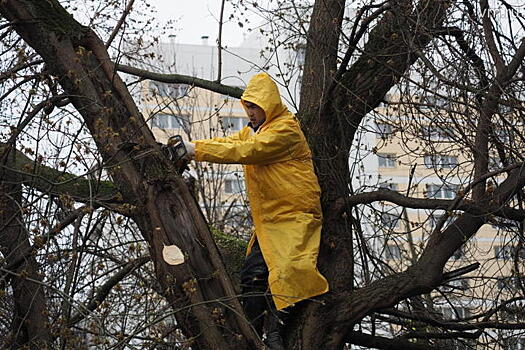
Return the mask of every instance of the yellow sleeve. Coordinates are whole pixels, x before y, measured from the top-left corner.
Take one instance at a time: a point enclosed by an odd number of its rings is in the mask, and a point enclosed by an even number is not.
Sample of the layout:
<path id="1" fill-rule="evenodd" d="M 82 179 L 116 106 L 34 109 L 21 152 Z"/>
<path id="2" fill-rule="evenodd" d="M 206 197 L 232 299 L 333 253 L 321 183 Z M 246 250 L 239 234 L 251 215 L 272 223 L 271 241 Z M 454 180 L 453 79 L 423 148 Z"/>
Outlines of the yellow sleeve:
<path id="1" fill-rule="evenodd" d="M 240 133 L 241 135 L 241 131 L 235 133 L 225 137 L 217 137 L 207 140 L 195 140 L 191 142 L 195 143 L 203 141 L 213 141 L 219 143 L 226 143 L 233 142 L 241 140 Z"/>
<path id="2" fill-rule="evenodd" d="M 296 123 L 279 122 L 256 134 L 246 140 L 228 138 L 218 139 L 211 139 L 194 141 L 195 145 L 195 159 L 198 161 L 205 161 L 217 163 L 258 164 L 269 164 L 291 159 L 297 146 L 300 142 L 304 142 L 301 136 L 302 135 Z"/>

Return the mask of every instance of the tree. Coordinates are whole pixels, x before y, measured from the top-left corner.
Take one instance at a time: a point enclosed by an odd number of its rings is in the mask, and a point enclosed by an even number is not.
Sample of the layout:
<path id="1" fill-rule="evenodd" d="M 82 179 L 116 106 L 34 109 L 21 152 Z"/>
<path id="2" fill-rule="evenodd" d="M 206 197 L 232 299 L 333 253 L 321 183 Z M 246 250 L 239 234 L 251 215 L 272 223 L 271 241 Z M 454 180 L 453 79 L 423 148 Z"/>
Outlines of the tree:
<path id="1" fill-rule="evenodd" d="M 435 289 L 478 269 L 475 263 L 450 270 L 447 264 L 487 222 L 518 222 L 506 231 L 514 245 L 506 254 L 515 262 L 511 276 L 522 277 L 523 226 L 522 189 L 525 184 L 522 159 L 521 117 L 523 110 L 522 82 L 525 41 L 520 36 L 524 26 L 518 6 L 481 0 L 477 3 L 435 0 L 371 2 L 359 7 L 350 21 L 345 15 L 345 0 L 322 0 L 314 3 L 307 30 L 305 18 L 300 18 L 290 34 L 304 34 L 305 58 L 298 115 L 313 152 L 322 191 L 324 225 L 319 267 L 330 282 L 330 293 L 310 302 L 301 303 L 291 310 L 293 320 L 287 327 L 287 342 L 289 349 L 341 349 L 348 343 L 367 347 L 409 349 L 450 348 L 455 345 L 442 340 L 474 339 L 487 344 L 494 331 L 523 330 L 524 323 L 498 319 L 501 310 L 511 311 L 523 297 L 523 283 L 516 294 L 478 308 L 474 316 L 453 321 L 433 316 L 437 292 L 456 298 L 458 292 Z M 21 192 L 15 186 L 21 183 L 32 190 L 45 194 L 47 206 L 62 214 L 61 224 L 42 235 L 21 238 L 34 244 L 2 270 L 22 280 L 28 275 L 14 270 L 35 249 L 45 247 L 57 230 L 77 221 L 68 242 L 60 242 L 70 246 L 69 272 L 62 285 L 62 304 L 51 325 L 41 325 L 53 331 L 40 335 L 36 341 L 50 344 L 58 338 L 64 346 L 80 332 L 98 333 L 94 326 L 80 325 L 99 304 L 110 304 L 109 290 L 127 290 L 118 282 L 141 267 L 147 258 L 138 255 L 134 261 L 123 261 L 121 256 L 103 256 L 121 269 L 108 278 L 92 282 L 85 292 L 87 303 L 78 303 L 78 314 L 71 309 L 75 272 L 74 266 L 83 261 L 78 255 L 89 250 L 89 240 L 100 241 L 99 229 L 106 220 L 115 220 L 113 232 L 136 225 L 138 235 L 148 243 L 158 285 L 151 287 L 168 301 L 176 322 L 162 323 L 152 315 L 142 327 L 152 324 L 149 341 L 175 335 L 173 328 L 179 328 L 185 338 L 175 337 L 173 344 L 201 349 L 250 349 L 260 344 L 244 319 L 234 289 L 211 234 L 190 192 L 160 151 L 117 70 L 148 79 L 174 83 L 186 83 L 239 98 L 241 90 L 193 77 L 158 74 L 114 63 L 95 31 L 78 23 L 57 1 L 5 1 L 0 4 L 2 40 L 10 39 L 12 64 L 4 68 L 3 81 L 15 76 L 3 99 L 31 83 L 26 110 L 18 111 L 20 118 L 2 150 L 4 193 Z M 433 158 L 462 152 L 464 163 L 460 170 L 467 180 L 454 199 L 417 198 L 408 187 L 406 195 L 382 189 L 360 193 L 351 186 L 354 175 L 348 165 L 348 155 L 361 151 L 358 135 L 365 128 L 367 116 L 382 118 L 375 113 L 382 102 L 397 116 L 391 125 L 400 131 L 400 138 L 417 139 L 419 146 L 407 153 L 415 157 L 423 145 Z M 58 160 L 58 170 L 42 165 L 37 152 L 34 163 L 15 150 L 15 142 L 43 110 L 51 114 L 52 108 L 66 108 L 71 103 L 89 132 L 84 148 L 94 146 L 102 161 L 88 171 L 92 179 L 68 174 Z M 406 223 L 407 249 L 411 249 L 410 262 L 397 268 L 382 262 L 367 242 L 367 233 L 363 231 L 365 205 L 386 200 L 403 208 L 400 216 Z M 411 243 L 407 208 L 446 210 L 420 247 Z M 161 257 L 164 245 L 177 245 L 187 254 L 184 265 L 167 266 Z M 450 135 L 454 147 L 433 151 L 432 132 L 419 132 L 432 125 L 440 127 L 438 133 Z M 275 20 L 291 23 L 288 16 L 303 7 L 293 1 L 287 13 L 284 1 L 277 12 L 264 12 Z M 4 217 L 32 216 L 23 209 L 31 206 L 15 196 L 5 196 L 22 208 Z M 25 232 L 42 231 L 41 216 L 38 224 L 25 219 Z M 509 21 L 496 23 L 495 4 L 505 10 Z M 134 334 L 114 334 L 118 344 L 131 344 Z M 496 154 L 502 166 L 494 170 L 488 162 Z M 386 324 L 394 337 L 375 331 Z M 48 93 L 35 104 L 35 91 Z M 58 335 L 56 325 L 65 325 L 68 332 Z M 81 211 L 71 206 L 73 202 L 87 203 Z M 386 101 L 386 94 L 396 91 L 397 99 Z M 118 242 L 121 250 L 129 249 L 131 242 Z M 21 39 L 33 50 L 19 50 Z M 131 300 L 130 295 L 122 294 L 120 301 Z M 503 138 L 496 130 L 503 130 L 510 136 Z M 473 277 L 487 283 L 482 273 Z M 24 78 L 15 75 L 20 72 L 30 72 Z M 16 342 L 32 342 L 19 336 Z M 104 255 L 100 244 L 95 254 Z"/>

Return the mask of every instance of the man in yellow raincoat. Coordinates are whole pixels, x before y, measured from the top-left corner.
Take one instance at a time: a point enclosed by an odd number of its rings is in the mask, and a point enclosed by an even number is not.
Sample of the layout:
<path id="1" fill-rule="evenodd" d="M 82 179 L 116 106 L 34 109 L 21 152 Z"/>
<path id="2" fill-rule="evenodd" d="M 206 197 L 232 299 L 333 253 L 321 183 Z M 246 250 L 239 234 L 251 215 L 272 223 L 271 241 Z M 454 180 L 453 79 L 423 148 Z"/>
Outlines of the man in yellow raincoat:
<path id="1" fill-rule="evenodd" d="M 313 166 L 310 149 L 295 117 L 282 102 L 277 86 L 267 73 L 259 73 L 251 79 L 241 98 L 241 102 L 250 120 L 249 124 L 239 132 L 228 137 L 193 141 L 186 144 L 189 153 L 198 161 L 243 164 L 246 183 L 255 228 L 255 232 L 250 241 L 244 267 L 241 273 L 244 298 L 243 303 L 247 316 L 261 335 L 264 311 L 281 310 L 302 300 L 328 292 L 328 283 L 316 268 L 322 221 L 322 214 L 320 204 L 320 190 Z M 263 295 L 269 289 L 271 295 L 270 304 Z M 272 330 L 266 329 L 268 341 L 272 336 Z"/>

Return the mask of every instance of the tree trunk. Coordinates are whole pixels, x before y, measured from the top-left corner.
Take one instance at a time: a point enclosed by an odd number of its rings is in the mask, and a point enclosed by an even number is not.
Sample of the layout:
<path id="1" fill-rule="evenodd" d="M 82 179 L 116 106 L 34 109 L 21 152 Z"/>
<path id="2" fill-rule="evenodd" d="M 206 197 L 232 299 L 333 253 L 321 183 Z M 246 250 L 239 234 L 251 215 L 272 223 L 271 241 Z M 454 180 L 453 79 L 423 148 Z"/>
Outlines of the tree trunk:
<path id="1" fill-rule="evenodd" d="M 311 146 L 321 187 L 324 219 L 321 249 L 318 266 L 330 283 L 330 293 L 323 297 L 324 303 L 311 303 L 297 311 L 302 322 L 292 325 L 288 341 L 293 349 L 341 349 L 347 337 L 345 330 L 351 330 L 353 325 L 377 308 L 374 304 L 387 300 L 391 303 L 397 303 L 401 294 L 404 298 L 432 288 L 427 282 L 415 286 L 411 281 L 417 277 L 418 268 L 385 280 L 377 282 L 385 287 L 377 290 L 390 293 L 372 300 L 359 291 L 352 291 L 353 279 L 353 263 L 352 232 L 349 210 L 342 214 L 336 201 L 350 197 L 350 179 L 348 159 L 354 136 L 363 118 L 381 102 L 387 92 L 417 59 L 414 51 L 423 49 L 430 42 L 432 29 L 438 26 L 445 17 L 446 8 L 441 0 L 422 0 L 417 9 L 413 8 L 410 1 L 400 0 L 395 2 L 371 31 L 359 59 L 348 68 L 340 68 L 340 76 L 335 76 L 338 47 L 334 33 L 340 33 L 340 21 L 329 12 L 315 9 L 328 7 L 326 1 L 316 1 L 309 31 L 309 44 L 306 54 L 300 115 L 303 128 Z M 336 9 L 342 3 L 334 0 L 329 3 Z M 400 294 L 399 285 L 405 286 L 406 290 Z M 317 33 L 333 33 L 331 38 Z M 346 317 L 341 318 L 341 310 L 345 310 Z M 322 44 L 315 41 L 319 34 Z M 351 305 L 346 304 L 351 299 Z"/>
<path id="2" fill-rule="evenodd" d="M 125 202 L 130 204 L 121 206 L 120 211 L 134 219 L 145 239 L 149 242 L 151 258 L 155 265 L 156 274 L 166 297 L 176 312 L 177 321 L 187 337 L 192 337 L 194 349 L 254 349 L 259 342 L 245 319 L 231 282 L 209 230 L 195 201 L 171 164 L 162 156 L 153 136 L 133 101 L 125 85 L 117 74 L 102 42 L 92 31 L 76 22 L 60 5 L 57 0 L 43 1 L 21 1 L 7 0 L 0 3 L 0 13 L 9 20 L 14 22 L 14 28 L 22 38 L 40 54 L 47 64 L 50 73 L 58 77 L 61 85 L 75 107 L 82 115 L 105 162 L 106 169 L 118 186 Z M 162 251 L 165 245 L 176 245 L 184 252 L 186 259 L 183 264 L 175 266 L 167 265 L 162 258 Z M 137 145 L 132 149 L 123 147 L 131 143 Z"/>
<path id="3" fill-rule="evenodd" d="M 4 346 L 13 349 L 27 348 L 36 350 L 50 347 L 52 338 L 50 332 L 46 302 L 43 286 L 37 282 L 42 282 L 42 277 L 38 272 L 38 264 L 34 256 L 30 255 L 24 258 L 23 263 L 9 274 L 4 275 L 4 281 L 10 280 L 12 289 L 14 306 L 11 336 L 6 341 Z M 0 186 L 0 248 L 4 257 L 5 266 L 22 258 L 22 254 L 30 247 L 28 233 L 22 221 L 22 186 L 18 184 L 12 184 L 1 181 Z M 0 172 L 0 178 L 2 178 L 2 172 Z"/>

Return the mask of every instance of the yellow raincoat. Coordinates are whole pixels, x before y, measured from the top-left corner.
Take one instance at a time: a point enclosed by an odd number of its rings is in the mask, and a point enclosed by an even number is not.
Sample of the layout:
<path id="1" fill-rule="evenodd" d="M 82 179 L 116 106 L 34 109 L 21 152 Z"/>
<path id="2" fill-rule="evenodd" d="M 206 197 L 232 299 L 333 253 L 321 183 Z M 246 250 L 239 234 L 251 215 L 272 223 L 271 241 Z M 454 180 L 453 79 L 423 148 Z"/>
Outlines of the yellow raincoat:
<path id="1" fill-rule="evenodd" d="M 328 292 L 328 282 L 318 271 L 316 266 L 319 247 L 322 221 L 322 214 L 320 204 L 320 189 L 313 168 L 310 149 L 295 117 L 282 102 L 277 86 L 266 73 L 259 73 L 252 78 L 241 98 L 242 105 L 246 101 L 256 104 L 265 111 L 266 120 L 254 134 L 252 127 L 246 126 L 239 132 L 228 137 L 195 141 L 195 160 L 200 161 L 243 164 L 248 193 L 255 230 L 248 248 L 248 254 L 256 236 L 269 271 L 268 283 L 277 309 L 282 309 L 298 301 Z"/>

